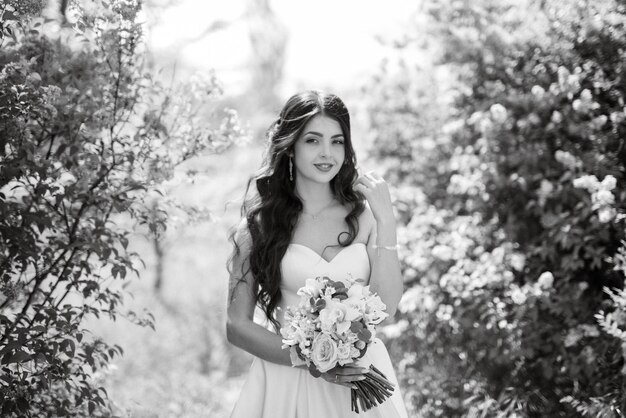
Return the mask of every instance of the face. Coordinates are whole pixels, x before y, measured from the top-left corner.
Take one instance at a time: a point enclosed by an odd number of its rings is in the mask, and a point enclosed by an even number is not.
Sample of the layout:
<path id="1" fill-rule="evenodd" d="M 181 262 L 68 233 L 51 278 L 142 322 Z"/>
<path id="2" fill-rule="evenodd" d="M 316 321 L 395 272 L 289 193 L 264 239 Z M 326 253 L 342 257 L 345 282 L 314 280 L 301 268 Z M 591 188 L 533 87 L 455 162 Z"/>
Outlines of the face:
<path id="1" fill-rule="evenodd" d="M 294 168 L 297 181 L 311 181 L 319 183 L 329 183 L 337 174 L 340 170 L 345 157 L 345 139 L 339 123 L 335 120 L 323 115 L 317 115 L 308 122 L 294 146 Z"/>

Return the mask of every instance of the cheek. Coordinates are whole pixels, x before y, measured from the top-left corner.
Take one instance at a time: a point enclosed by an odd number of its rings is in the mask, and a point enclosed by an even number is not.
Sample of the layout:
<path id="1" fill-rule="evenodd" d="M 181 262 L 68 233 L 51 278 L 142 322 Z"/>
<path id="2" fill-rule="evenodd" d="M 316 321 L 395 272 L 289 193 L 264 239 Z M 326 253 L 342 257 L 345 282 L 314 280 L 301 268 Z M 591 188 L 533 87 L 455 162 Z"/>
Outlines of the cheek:
<path id="1" fill-rule="evenodd" d="M 306 147 L 304 147 L 299 144 L 297 142 L 294 148 L 294 163 L 297 165 L 298 162 L 304 162 L 307 158 L 307 157 Z"/>
<path id="2" fill-rule="evenodd" d="M 345 148 L 343 148 L 339 151 L 338 156 L 338 158 L 341 163 L 342 163 L 342 165 L 346 158 L 346 152 Z"/>
<path id="3" fill-rule="evenodd" d="M 297 166 L 301 167 L 305 166 L 308 162 L 309 159 L 306 153 L 306 152 L 299 151 L 301 152 L 296 152 L 294 159 L 294 165 Z"/>

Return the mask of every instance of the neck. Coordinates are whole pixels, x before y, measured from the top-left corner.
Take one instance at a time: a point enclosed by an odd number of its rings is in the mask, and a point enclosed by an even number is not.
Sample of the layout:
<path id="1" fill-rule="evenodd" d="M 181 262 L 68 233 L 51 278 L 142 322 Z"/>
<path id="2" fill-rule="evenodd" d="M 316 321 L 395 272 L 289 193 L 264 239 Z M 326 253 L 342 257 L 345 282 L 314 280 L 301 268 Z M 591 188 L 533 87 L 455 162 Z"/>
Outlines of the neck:
<path id="1" fill-rule="evenodd" d="M 296 193 L 302 201 L 303 205 L 303 209 L 305 212 L 314 213 L 329 206 L 335 198 L 333 194 L 329 183 L 324 184 L 311 182 L 301 182 L 296 179 Z"/>

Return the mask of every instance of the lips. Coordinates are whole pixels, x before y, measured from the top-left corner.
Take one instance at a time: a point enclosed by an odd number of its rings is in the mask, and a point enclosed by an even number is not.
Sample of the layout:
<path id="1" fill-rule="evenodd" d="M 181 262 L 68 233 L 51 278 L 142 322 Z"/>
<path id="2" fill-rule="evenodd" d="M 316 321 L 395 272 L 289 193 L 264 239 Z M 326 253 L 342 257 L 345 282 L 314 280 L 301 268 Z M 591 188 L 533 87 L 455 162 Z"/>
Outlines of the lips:
<path id="1" fill-rule="evenodd" d="M 324 172 L 328 172 L 329 171 L 333 168 L 334 164 L 327 163 L 324 163 L 320 164 L 314 164 L 315 167 L 319 170 Z"/>

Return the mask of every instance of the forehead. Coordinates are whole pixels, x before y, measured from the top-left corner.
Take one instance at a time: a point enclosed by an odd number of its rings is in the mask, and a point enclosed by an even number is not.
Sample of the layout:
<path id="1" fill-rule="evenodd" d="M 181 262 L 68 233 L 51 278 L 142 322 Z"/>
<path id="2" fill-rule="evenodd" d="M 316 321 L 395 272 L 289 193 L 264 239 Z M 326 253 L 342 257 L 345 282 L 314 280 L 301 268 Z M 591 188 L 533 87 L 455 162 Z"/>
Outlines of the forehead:
<path id="1" fill-rule="evenodd" d="M 335 120 L 331 118 L 324 115 L 316 115 L 306 124 L 302 132 L 304 134 L 311 132 L 316 132 L 324 135 L 325 136 L 332 136 L 337 135 L 343 133 L 340 124 Z"/>

